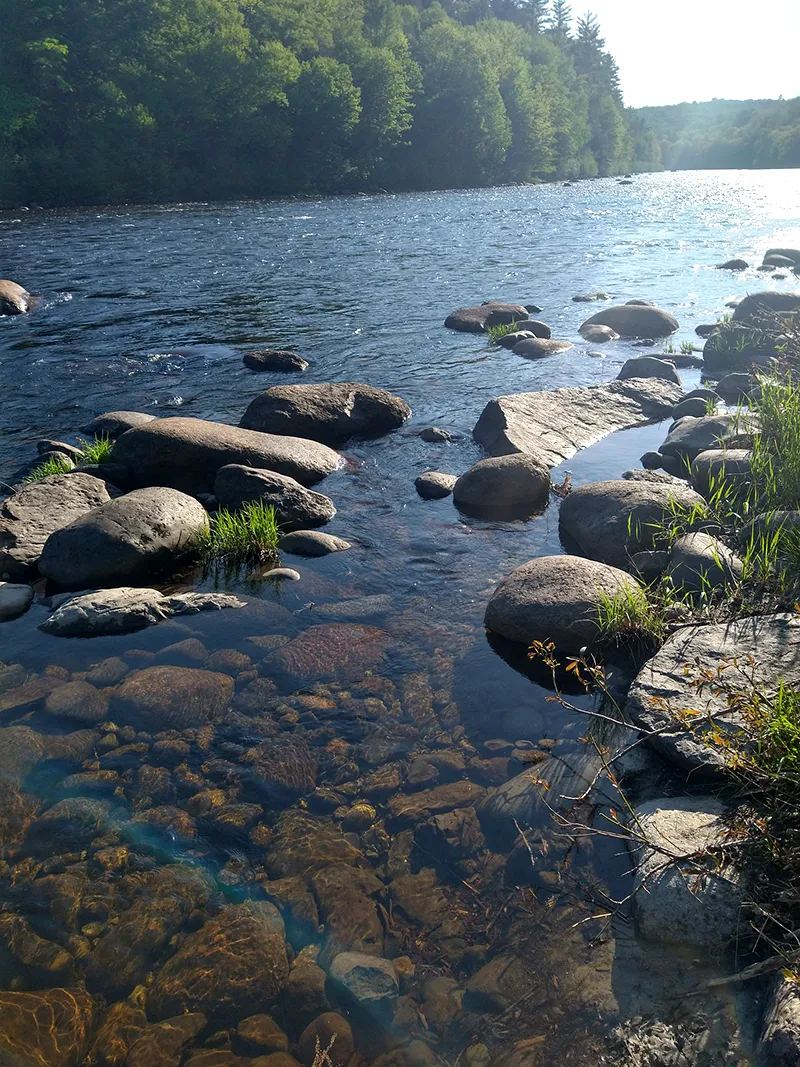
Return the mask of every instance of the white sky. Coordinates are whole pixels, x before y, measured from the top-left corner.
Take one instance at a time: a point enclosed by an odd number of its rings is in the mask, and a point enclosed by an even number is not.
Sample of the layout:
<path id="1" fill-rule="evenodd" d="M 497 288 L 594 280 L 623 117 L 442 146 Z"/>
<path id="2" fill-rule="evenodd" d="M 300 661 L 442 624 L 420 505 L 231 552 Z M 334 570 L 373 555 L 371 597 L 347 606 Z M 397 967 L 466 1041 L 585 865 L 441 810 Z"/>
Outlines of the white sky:
<path id="1" fill-rule="evenodd" d="M 725 98 L 738 99 L 790 97 L 800 96 L 800 0 L 765 0 L 764 4 L 743 0 L 571 0 L 575 16 L 590 10 L 598 16 L 608 48 L 620 66 L 621 84 L 626 104 L 633 107 Z"/>

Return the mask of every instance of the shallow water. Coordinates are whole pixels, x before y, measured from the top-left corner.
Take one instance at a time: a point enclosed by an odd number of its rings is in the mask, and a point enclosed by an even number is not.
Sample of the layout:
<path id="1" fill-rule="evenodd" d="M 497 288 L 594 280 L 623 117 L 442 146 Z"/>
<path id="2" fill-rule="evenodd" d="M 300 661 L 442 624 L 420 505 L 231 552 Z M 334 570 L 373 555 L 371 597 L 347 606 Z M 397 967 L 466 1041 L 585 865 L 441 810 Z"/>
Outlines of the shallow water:
<path id="1" fill-rule="evenodd" d="M 800 244 L 800 188 L 792 171 L 642 176 L 629 188 L 607 179 L 575 185 L 387 196 L 0 215 L 4 273 L 44 296 L 35 315 L 0 320 L 1 462 L 6 476 L 31 455 L 38 437 L 70 438 L 95 413 L 120 408 L 236 421 L 257 390 L 280 381 L 359 380 L 398 392 L 414 414 L 405 428 L 383 439 L 346 445 L 350 464 L 319 486 L 339 508 L 328 530 L 355 543 L 351 551 L 316 560 L 284 559 L 303 574 L 296 584 L 228 582 L 248 608 L 175 620 L 131 636 L 80 641 L 47 637 L 35 628 L 48 612 L 40 599 L 23 618 L 0 625 L 0 661 L 22 666 L 0 683 L 8 691 L 26 677 L 51 685 L 117 656 L 127 671 L 153 665 L 216 666 L 236 677 L 232 709 L 213 730 L 105 722 L 94 728 L 46 713 L 40 699 L 0 709 L 0 727 L 27 725 L 43 740 L 26 764 L 20 732 L 5 735 L 5 801 L 0 869 L 0 990 L 45 990 L 82 982 L 116 1004 L 145 982 L 149 1021 L 197 1007 L 209 1022 L 185 1047 L 248 1050 L 232 1031 L 243 1018 L 268 1009 L 294 1042 L 313 1013 L 296 993 L 260 991 L 257 1004 L 235 986 L 223 1005 L 206 993 L 164 996 L 163 965 L 186 948 L 194 975 L 212 966 L 191 936 L 256 900 L 280 907 L 295 963 L 352 947 L 413 960 L 394 1019 L 354 1015 L 330 989 L 331 1006 L 352 1016 L 358 1050 L 368 1062 L 395 1046 L 397 1063 L 455 1062 L 461 1053 L 476 1067 L 516 1048 L 517 1062 L 596 1064 L 618 1019 L 663 1012 L 671 997 L 699 982 L 703 969 L 637 942 L 624 916 L 608 925 L 608 895 L 626 895 L 626 863 L 616 843 L 569 848 L 543 810 L 526 834 L 537 863 L 467 818 L 445 842 L 402 804 L 432 788 L 474 784 L 455 805 L 461 812 L 532 759 L 580 759 L 586 719 L 570 714 L 487 641 L 481 624 L 496 579 L 535 555 L 560 551 L 556 503 L 530 522 L 494 523 L 462 517 L 450 501 L 422 502 L 412 487 L 415 475 L 428 468 L 460 473 L 481 456 L 469 433 L 487 400 L 504 393 L 610 380 L 635 349 L 621 341 L 591 357 L 576 328 L 597 306 L 572 303 L 572 294 L 601 288 L 618 300 L 653 298 L 682 323 L 673 343 L 696 339 L 693 326 L 719 317 L 727 300 L 781 283 L 752 271 L 737 276 L 711 267 L 736 254 L 757 263 L 767 246 Z M 534 363 L 441 326 L 450 309 L 491 298 L 539 303 L 554 335 L 576 341 L 573 351 Z M 613 435 L 562 465 L 575 484 L 619 475 L 663 439 L 666 426 L 650 426 Z M 241 351 L 260 344 L 297 347 L 312 365 L 302 379 L 252 373 L 241 365 Z M 282 670 L 275 650 L 315 626 L 366 626 L 375 637 L 369 662 L 355 654 L 353 630 L 320 630 L 300 673 Z M 453 444 L 425 445 L 415 433 L 433 423 L 459 435 Z M 350 865 L 344 888 L 330 887 L 317 869 L 333 862 Z M 481 969 L 510 952 L 524 962 L 504 978 Z M 225 936 L 213 967 L 224 987 L 230 957 Z M 356 892 L 353 866 L 379 877 Z M 722 1001 L 709 1010 L 732 1019 L 735 1005 Z M 685 371 L 687 389 L 699 384 L 699 371 Z"/>

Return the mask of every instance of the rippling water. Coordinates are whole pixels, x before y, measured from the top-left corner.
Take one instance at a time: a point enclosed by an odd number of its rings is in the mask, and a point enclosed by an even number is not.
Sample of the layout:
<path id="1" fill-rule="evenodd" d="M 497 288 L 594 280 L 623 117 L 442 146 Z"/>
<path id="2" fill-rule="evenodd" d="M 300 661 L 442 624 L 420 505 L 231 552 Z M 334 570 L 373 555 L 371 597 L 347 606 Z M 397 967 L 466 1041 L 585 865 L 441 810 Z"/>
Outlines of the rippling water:
<path id="1" fill-rule="evenodd" d="M 259 389 L 281 381 L 361 380 L 402 394 L 414 411 L 406 428 L 377 442 L 354 442 L 344 450 L 353 462 L 322 485 L 339 510 L 328 530 L 355 542 L 351 552 L 298 563 L 302 580 L 284 587 L 233 585 L 251 602 L 246 610 L 161 625 L 128 637 L 75 641 L 46 637 L 36 629 L 48 609 L 39 599 L 22 619 L 0 625 L 0 658 L 32 679 L 78 677 L 107 657 L 121 657 L 125 670 L 181 659 L 169 646 L 192 637 L 202 642 L 200 657 L 228 648 L 242 654 L 233 716 L 209 733 L 180 729 L 167 736 L 108 725 L 88 738 L 35 703 L 0 711 L 0 727 L 30 725 L 45 746 L 18 782 L 3 764 L 15 791 L 0 843 L 0 989 L 44 990 L 83 982 L 117 1002 L 155 974 L 155 993 L 144 997 L 151 1023 L 175 1006 L 206 1011 L 209 1025 L 186 1046 L 244 1049 L 232 1029 L 255 1008 L 243 993 L 224 1009 L 201 997 L 164 996 L 161 968 L 177 951 L 193 954 L 192 932 L 255 899 L 279 903 L 294 952 L 328 965 L 332 938 L 364 947 L 353 931 L 336 934 L 329 893 L 293 860 L 301 835 L 290 819 L 309 810 L 317 825 L 347 844 L 381 883 L 359 898 L 387 956 L 409 955 L 416 969 L 395 1017 L 394 1041 L 420 1041 L 451 1063 L 469 1046 L 486 1045 L 492 1060 L 521 1041 L 545 1062 L 597 1063 L 597 1048 L 619 1018 L 649 1012 L 671 984 L 691 984 L 693 971 L 638 944 L 624 923 L 608 929 L 605 889 L 625 893 L 624 866 L 611 848 L 584 854 L 559 844 L 546 817 L 530 831 L 533 845 L 549 842 L 531 883 L 518 890 L 502 843 L 474 838 L 444 859 L 426 852 L 423 833 L 410 852 L 409 822 L 391 807 L 407 793 L 467 780 L 488 789 L 519 770 L 523 750 L 575 756 L 584 727 L 488 645 L 481 625 L 485 603 L 498 576 L 537 554 L 559 551 L 556 506 L 530 523 L 487 523 L 460 516 L 450 501 L 422 502 L 413 489 L 415 475 L 429 467 L 461 474 L 480 456 L 469 433 L 487 400 L 504 393 L 610 380 L 635 349 L 622 341 L 593 356 L 576 329 L 595 307 L 571 302 L 573 294 L 602 288 L 618 300 L 654 299 L 682 323 L 675 345 L 750 290 L 791 285 L 751 271 L 736 276 L 712 265 L 736 255 L 756 263 L 769 245 L 800 246 L 800 186 L 794 171 L 647 175 L 628 187 L 606 180 L 561 186 L 217 205 L 199 204 L 0 215 L 1 272 L 43 296 L 41 307 L 29 316 L 0 319 L 0 462 L 6 475 L 30 455 L 39 436 L 67 438 L 100 411 L 123 408 L 236 422 Z M 273 676 L 269 652 L 252 637 L 288 638 L 336 620 L 385 629 L 389 648 L 366 690 L 349 678 L 278 679 L 275 693 L 252 686 Z M 450 309 L 491 298 L 538 303 L 555 336 L 577 342 L 573 351 L 534 363 L 441 325 Z M 618 475 L 663 438 L 663 425 L 616 434 L 563 465 L 577 483 Z M 241 365 L 241 351 L 262 344 L 296 347 L 312 364 L 302 379 L 251 373 Z M 137 907 L 158 911 L 166 895 L 172 917 L 141 958 L 108 938 L 128 921 L 138 942 Z M 484 964 L 511 951 L 524 961 L 524 972 L 490 995 L 467 985 Z M 308 1020 L 290 996 L 264 996 L 259 1010 L 270 1010 L 294 1043 Z M 374 1023 L 355 1016 L 356 1043 L 367 1061 L 386 1050 Z M 52 805 L 76 797 L 104 805 L 97 824 L 83 811 L 52 814 Z M 442 934 L 442 915 L 409 900 L 412 888 L 428 905 L 438 891 L 459 922 Z M 459 435 L 454 445 L 424 445 L 415 432 L 434 423 Z M 388 762 L 405 782 L 370 793 L 366 779 Z M 175 889 L 167 877 L 188 868 L 202 887 Z M 371 825 L 364 827 L 351 807 L 362 800 L 377 807 Z M 64 949 L 67 957 L 45 966 L 46 952 L 31 936 Z M 284 774 L 258 770 L 262 742 Z M 310 773 L 319 788 L 307 801 L 297 797 Z M 297 919 L 311 899 L 319 925 Z M 275 881 L 282 867 L 293 872 L 293 890 Z M 417 1046 L 401 1063 L 428 1063 Z M 161 742 L 180 742 L 169 759 Z M 195 970 L 209 965 L 199 946 Z M 682 373 L 689 389 L 700 373 Z"/>

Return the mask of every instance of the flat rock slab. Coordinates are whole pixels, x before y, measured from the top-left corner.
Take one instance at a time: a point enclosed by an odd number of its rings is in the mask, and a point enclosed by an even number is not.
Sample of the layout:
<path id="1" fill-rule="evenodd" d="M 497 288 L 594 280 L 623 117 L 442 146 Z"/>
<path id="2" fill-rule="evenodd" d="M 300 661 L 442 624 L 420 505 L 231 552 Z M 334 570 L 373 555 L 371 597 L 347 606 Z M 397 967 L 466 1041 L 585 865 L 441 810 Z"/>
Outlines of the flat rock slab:
<path id="1" fill-rule="evenodd" d="M 752 654 L 755 683 L 772 692 L 781 679 L 792 685 L 800 682 L 800 616 L 786 613 L 741 619 L 731 623 L 681 628 L 668 639 L 657 654 L 641 670 L 629 693 L 625 711 L 634 722 L 645 729 L 657 731 L 649 742 L 668 759 L 683 769 L 713 775 L 723 770 L 725 765 L 722 752 L 705 739 L 713 725 L 734 735 L 742 728 L 739 712 L 729 710 L 726 695 L 715 695 L 708 687 L 700 695 L 692 683 L 700 670 L 692 667 L 686 672 L 683 666 L 699 660 L 700 668 L 715 670 L 724 661 L 737 657 L 744 664 Z M 697 711 L 691 731 L 682 716 L 688 710 Z M 725 672 L 726 680 L 735 681 L 732 668 Z"/>
<path id="2" fill-rule="evenodd" d="M 666 417 L 682 398 L 682 389 L 675 383 L 658 379 L 629 379 L 596 386 L 563 388 L 558 390 L 515 394 L 494 399 L 487 404 L 473 431 L 473 438 L 493 456 L 530 452 L 545 459 L 549 466 L 555 466 L 612 432 Z"/>
<path id="3" fill-rule="evenodd" d="M 232 594 L 208 593 L 186 593 L 168 597 L 153 589 L 128 587 L 94 591 L 67 598 L 38 628 L 54 636 L 73 637 L 102 636 L 134 632 L 156 624 L 175 615 L 191 615 L 202 611 L 244 607 L 245 603 Z"/>

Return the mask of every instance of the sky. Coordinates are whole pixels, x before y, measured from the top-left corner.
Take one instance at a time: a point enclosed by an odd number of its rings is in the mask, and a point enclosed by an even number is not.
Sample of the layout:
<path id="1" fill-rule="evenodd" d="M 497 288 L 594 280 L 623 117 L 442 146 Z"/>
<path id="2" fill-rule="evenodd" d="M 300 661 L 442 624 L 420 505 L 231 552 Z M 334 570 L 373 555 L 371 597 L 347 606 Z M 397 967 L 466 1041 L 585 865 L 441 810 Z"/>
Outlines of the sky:
<path id="1" fill-rule="evenodd" d="M 624 102 L 631 107 L 709 100 L 714 98 L 753 99 L 800 96 L 800 0 L 767 0 L 763 5 L 742 0 L 572 0 L 573 14 L 582 15 L 589 9 L 598 16 L 608 49 L 619 63 Z"/>

